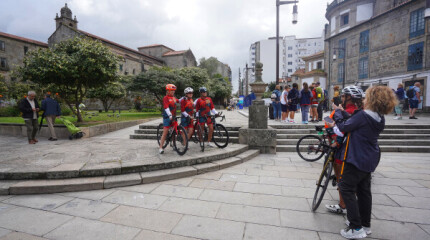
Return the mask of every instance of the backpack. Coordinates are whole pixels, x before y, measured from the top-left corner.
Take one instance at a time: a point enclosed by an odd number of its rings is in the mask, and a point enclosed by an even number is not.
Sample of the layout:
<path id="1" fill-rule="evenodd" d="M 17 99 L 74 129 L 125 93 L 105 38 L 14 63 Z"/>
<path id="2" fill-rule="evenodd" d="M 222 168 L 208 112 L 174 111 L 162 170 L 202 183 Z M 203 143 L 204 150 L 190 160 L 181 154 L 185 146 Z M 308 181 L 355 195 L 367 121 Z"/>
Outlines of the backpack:
<path id="1" fill-rule="evenodd" d="M 322 102 L 324 99 L 324 95 L 323 91 L 321 87 L 317 87 L 315 90 L 317 96 L 317 100 L 318 102 Z"/>
<path id="2" fill-rule="evenodd" d="M 271 95 L 272 102 L 273 101 L 280 101 L 279 92 L 280 91 L 274 90 Z"/>
<path id="3" fill-rule="evenodd" d="M 414 87 L 410 87 L 407 91 L 406 94 L 409 99 L 411 99 L 415 97 L 415 91 Z"/>

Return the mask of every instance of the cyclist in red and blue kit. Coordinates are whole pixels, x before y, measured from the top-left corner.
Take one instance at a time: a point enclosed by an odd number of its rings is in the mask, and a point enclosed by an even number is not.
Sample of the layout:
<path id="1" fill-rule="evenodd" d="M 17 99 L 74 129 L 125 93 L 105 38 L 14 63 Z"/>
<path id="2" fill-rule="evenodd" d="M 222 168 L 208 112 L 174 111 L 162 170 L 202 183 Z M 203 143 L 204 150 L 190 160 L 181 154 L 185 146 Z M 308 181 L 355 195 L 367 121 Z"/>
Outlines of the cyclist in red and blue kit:
<path id="1" fill-rule="evenodd" d="M 211 98 L 207 96 L 207 91 L 206 87 L 201 87 L 199 90 L 201 97 L 199 98 L 195 101 L 196 111 L 196 116 L 199 117 L 199 121 L 202 126 L 206 123 L 209 129 L 208 136 L 208 141 L 207 146 L 210 147 L 214 147 L 214 146 L 211 142 L 214 129 L 213 128 L 212 118 L 211 120 L 210 116 L 214 115 L 218 115 L 218 112 L 215 110 L 214 105 Z"/>
<path id="2" fill-rule="evenodd" d="M 163 99 L 163 110 L 162 114 L 163 118 L 163 133 L 160 142 L 159 149 L 159 153 L 162 154 L 164 153 L 164 149 L 162 147 L 164 144 L 170 126 L 172 122 L 172 120 L 175 120 L 176 114 L 176 103 L 178 103 L 178 99 L 174 96 L 174 94 L 176 90 L 176 86 L 172 84 L 167 84 L 166 87 L 166 95 Z"/>
<path id="3" fill-rule="evenodd" d="M 181 102 L 181 125 L 186 129 L 188 129 L 188 139 L 190 139 L 193 133 L 194 129 L 194 120 L 193 116 L 194 112 L 194 103 L 192 98 L 193 94 L 193 90 L 191 87 L 187 87 L 184 91 L 185 95 L 185 97 L 181 99 L 180 104 Z"/>

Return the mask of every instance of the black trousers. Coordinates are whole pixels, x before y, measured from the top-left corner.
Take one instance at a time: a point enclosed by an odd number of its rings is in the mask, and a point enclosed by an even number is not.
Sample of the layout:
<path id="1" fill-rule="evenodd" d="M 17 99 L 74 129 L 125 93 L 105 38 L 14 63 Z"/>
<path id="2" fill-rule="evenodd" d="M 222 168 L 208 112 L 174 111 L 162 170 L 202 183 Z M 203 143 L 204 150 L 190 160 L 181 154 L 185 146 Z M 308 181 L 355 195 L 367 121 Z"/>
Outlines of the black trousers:
<path id="1" fill-rule="evenodd" d="M 321 121 L 322 121 L 323 113 L 323 108 L 324 102 L 320 102 L 318 105 L 317 110 L 318 116 L 318 120 Z"/>
<path id="2" fill-rule="evenodd" d="M 371 213 L 372 205 L 371 182 L 371 173 L 361 171 L 353 165 L 348 163 L 345 163 L 343 175 L 341 180 L 339 184 L 339 188 L 345 203 L 347 211 L 347 218 L 350 223 L 350 227 L 353 228 L 370 227 Z"/>

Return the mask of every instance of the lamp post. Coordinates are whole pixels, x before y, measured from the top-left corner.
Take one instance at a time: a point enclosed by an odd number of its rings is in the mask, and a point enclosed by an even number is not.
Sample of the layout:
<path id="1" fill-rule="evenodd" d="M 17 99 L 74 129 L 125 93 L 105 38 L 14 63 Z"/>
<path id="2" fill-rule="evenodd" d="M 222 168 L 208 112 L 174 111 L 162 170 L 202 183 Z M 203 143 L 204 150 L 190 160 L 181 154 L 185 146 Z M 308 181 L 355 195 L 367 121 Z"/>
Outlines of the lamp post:
<path id="1" fill-rule="evenodd" d="M 248 71 L 250 68 L 253 72 L 254 70 L 254 68 L 252 68 L 248 67 L 248 65 L 246 62 L 246 67 L 242 70 L 244 71 L 246 75 L 245 76 L 245 95 L 246 97 L 249 93 L 249 75 Z"/>
<path id="2" fill-rule="evenodd" d="M 292 23 L 295 24 L 297 23 L 297 17 L 298 13 L 297 11 L 297 7 L 296 3 L 298 3 L 298 1 L 284 1 L 276 0 L 276 85 L 278 85 L 279 81 L 279 7 L 280 5 L 291 4 L 295 4 L 293 7 L 293 18 Z"/>
<path id="3" fill-rule="evenodd" d="M 346 75 L 346 49 L 344 48 L 339 47 L 337 48 L 333 48 L 333 49 L 341 51 L 343 51 L 344 55 L 343 56 L 344 61 L 343 62 L 343 72 L 342 85 L 342 89 L 346 88 L 345 87 Z M 336 61 L 337 56 L 336 55 L 336 51 L 334 51 L 333 60 L 334 61 Z"/>

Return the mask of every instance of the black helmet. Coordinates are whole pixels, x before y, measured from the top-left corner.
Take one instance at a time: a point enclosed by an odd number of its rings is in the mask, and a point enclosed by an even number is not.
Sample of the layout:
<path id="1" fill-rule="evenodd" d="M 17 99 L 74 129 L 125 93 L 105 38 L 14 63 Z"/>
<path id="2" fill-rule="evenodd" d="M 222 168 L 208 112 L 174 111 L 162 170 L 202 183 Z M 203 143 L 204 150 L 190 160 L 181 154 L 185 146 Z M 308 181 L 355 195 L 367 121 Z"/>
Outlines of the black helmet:
<path id="1" fill-rule="evenodd" d="M 207 91 L 206 87 L 200 87 L 199 90 L 200 94 L 201 93 L 207 92 Z"/>

